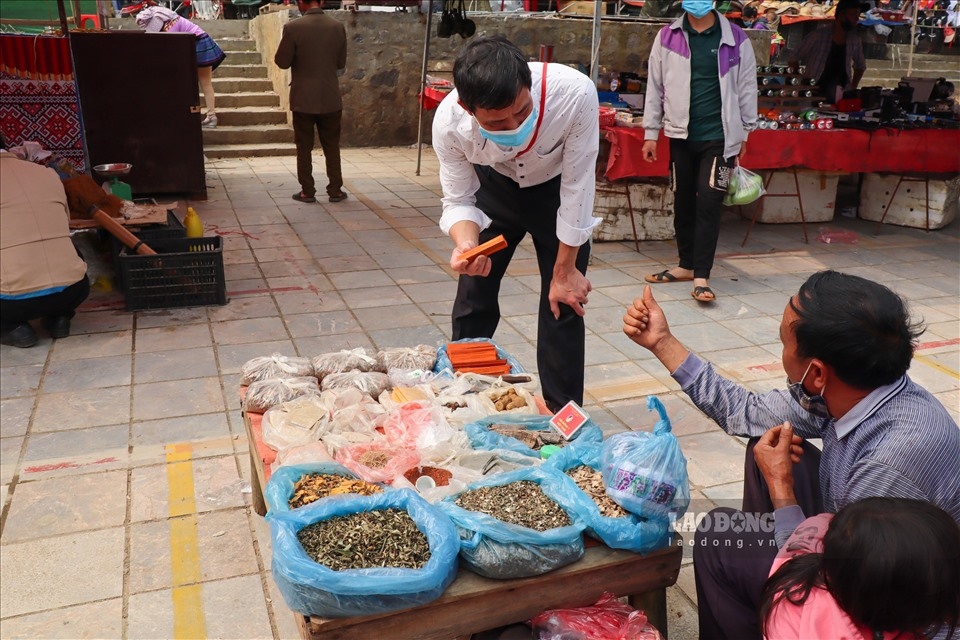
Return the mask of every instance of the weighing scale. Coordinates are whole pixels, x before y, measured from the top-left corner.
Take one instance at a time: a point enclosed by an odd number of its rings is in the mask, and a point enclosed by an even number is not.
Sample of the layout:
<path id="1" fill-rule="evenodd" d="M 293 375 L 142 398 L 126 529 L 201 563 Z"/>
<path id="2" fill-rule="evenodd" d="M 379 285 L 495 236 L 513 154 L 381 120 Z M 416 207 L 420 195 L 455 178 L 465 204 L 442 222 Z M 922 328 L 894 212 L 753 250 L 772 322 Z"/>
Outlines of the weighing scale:
<path id="1" fill-rule="evenodd" d="M 102 176 L 111 179 L 107 182 L 104 182 L 102 186 L 105 192 L 112 194 L 126 201 L 132 201 L 132 191 L 130 185 L 117 179 L 120 176 L 126 176 L 132 170 L 132 164 L 126 163 L 112 163 L 94 166 L 93 170 Z"/>

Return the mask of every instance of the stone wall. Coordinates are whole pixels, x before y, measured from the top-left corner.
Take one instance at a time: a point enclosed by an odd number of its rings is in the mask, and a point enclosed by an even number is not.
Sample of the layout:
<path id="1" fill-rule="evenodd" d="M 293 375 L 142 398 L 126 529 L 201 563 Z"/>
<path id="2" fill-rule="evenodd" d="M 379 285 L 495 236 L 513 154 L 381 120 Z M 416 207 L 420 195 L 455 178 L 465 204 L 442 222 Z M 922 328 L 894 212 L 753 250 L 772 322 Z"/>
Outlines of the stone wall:
<path id="1" fill-rule="evenodd" d="M 346 24 L 348 43 L 347 69 L 341 81 L 344 101 L 342 144 L 347 147 L 411 145 L 417 141 L 418 99 L 427 15 L 415 12 L 367 12 L 327 11 L 329 15 Z M 532 14 L 472 13 L 468 16 L 477 24 L 477 35 L 505 35 L 535 60 L 541 44 L 554 45 L 554 62 L 588 67 L 593 33 L 592 19 L 582 17 L 562 17 L 551 14 Z M 640 71 L 648 56 L 653 38 L 664 22 L 632 20 L 603 20 L 598 62 L 613 71 Z M 272 60 L 283 24 L 288 20 L 288 11 L 259 16 L 250 22 L 250 33 L 255 38 L 283 104 L 287 104 L 288 76 L 273 65 Z M 464 41 L 459 35 L 445 40 L 436 37 L 437 13 L 431 28 L 428 73 L 450 79 L 453 61 Z M 751 35 L 759 60 L 766 61 L 769 57 L 768 36 L 754 31 Z M 432 111 L 424 113 L 423 140 L 429 144 Z"/>
<path id="2" fill-rule="evenodd" d="M 292 125 L 292 116 L 289 111 L 289 95 L 290 71 L 278 68 L 273 62 L 273 57 L 278 47 L 282 34 L 283 25 L 289 20 L 289 11 L 279 11 L 261 15 L 249 22 L 249 35 L 256 43 L 257 48 L 267 68 L 267 73 L 280 99 L 280 108 L 287 112 L 287 122 Z"/>

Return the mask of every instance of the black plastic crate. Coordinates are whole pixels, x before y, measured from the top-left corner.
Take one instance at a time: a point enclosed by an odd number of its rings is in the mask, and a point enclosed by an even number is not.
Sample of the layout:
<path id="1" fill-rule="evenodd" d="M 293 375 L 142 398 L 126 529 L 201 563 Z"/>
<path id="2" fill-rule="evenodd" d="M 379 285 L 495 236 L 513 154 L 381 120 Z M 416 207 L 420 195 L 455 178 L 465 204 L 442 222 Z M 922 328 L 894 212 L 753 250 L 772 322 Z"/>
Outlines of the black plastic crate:
<path id="1" fill-rule="evenodd" d="M 172 210 L 167 209 L 167 223 L 162 225 L 152 225 L 128 230 L 150 247 L 156 240 L 174 239 L 186 239 L 186 231 L 184 226 Z M 118 264 L 118 255 L 125 249 L 125 245 L 118 239 L 111 235 L 113 263 Z M 120 290 L 124 290 L 125 284 L 118 266 L 117 268 L 117 285 Z"/>
<path id="2" fill-rule="evenodd" d="M 157 240 L 174 239 L 181 239 L 186 237 L 186 231 L 184 225 L 175 214 L 173 210 L 167 209 L 167 220 L 166 224 L 145 226 L 129 230 L 148 245 L 153 241 Z M 113 253 L 115 257 L 124 249 L 124 245 L 115 237 L 111 235 L 113 246 Z"/>
<path id="3" fill-rule="evenodd" d="M 204 237 L 204 238 L 158 239 L 150 245 L 159 255 L 139 255 L 125 247 L 118 257 L 118 272 L 125 285 L 126 307 L 129 311 L 153 309 L 227 304 L 222 245 L 222 237 Z"/>

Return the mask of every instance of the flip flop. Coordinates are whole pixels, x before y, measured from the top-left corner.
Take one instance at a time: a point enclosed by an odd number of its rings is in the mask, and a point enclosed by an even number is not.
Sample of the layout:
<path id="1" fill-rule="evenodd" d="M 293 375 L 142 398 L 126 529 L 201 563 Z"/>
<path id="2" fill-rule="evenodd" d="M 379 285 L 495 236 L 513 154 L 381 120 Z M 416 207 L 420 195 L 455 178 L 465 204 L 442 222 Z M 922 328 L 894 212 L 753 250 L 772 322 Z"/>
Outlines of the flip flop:
<path id="1" fill-rule="evenodd" d="M 315 203 L 317 199 L 313 196 L 303 196 L 302 192 L 298 192 L 292 195 L 292 199 L 304 203 Z"/>
<path id="2" fill-rule="evenodd" d="M 715 294 L 709 286 L 696 286 L 691 294 L 691 296 L 699 302 L 710 303 L 716 300 Z"/>
<path id="3" fill-rule="evenodd" d="M 655 274 L 645 276 L 645 281 L 651 283 L 662 283 L 666 282 L 669 283 L 687 281 L 692 281 L 694 277 L 677 277 L 670 273 L 667 268 L 663 271 Z"/>

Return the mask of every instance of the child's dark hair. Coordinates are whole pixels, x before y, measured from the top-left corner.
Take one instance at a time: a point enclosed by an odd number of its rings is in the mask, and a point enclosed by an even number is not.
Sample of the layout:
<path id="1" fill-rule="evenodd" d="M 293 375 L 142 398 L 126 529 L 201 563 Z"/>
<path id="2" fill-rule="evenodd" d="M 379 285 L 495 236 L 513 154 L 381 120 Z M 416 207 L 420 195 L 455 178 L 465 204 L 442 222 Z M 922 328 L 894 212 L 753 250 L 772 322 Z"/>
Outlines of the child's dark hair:
<path id="1" fill-rule="evenodd" d="M 945 511 L 925 501 L 874 497 L 847 505 L 834 516 L 823 539 L 823 552 L 800 555 L 784 563 L 766 582 L 761 599 L 760 614 L 762 627 L 766 630 L 770 615 L 782 600 L 802 607 L 813 589 L 825 588 L 851 619 L 875 632 L 899 631 L 926 634 L 946 627 L 950 638 L 960 623 L 960 526 Z"/>

